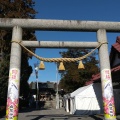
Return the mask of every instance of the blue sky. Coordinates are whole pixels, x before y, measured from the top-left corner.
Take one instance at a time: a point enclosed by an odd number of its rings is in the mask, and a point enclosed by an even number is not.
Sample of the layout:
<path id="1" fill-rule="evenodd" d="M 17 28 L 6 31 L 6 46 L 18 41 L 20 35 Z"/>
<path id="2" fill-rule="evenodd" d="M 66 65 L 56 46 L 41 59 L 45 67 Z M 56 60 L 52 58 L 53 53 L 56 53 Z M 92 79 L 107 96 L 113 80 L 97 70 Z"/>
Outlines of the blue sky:
<path id="1" fill-rule="evenodd" d="M 36 19 L 44 19 L 63 20 L 71 20 L 90 21 L 111 21 L 118 22 L 120 21 L 120 17 L 119 13 L 120 9 L 120 0 L 73 0 L 34 0 L 36 4 L 35 5 L 35 9 L 38 13 L 36 15 Z M 96 35 L 96 33 L 90 32 L 68 32 L 48 31 L 36 31 L 36 34 L 37 40 L 44 41 L 90 41 L 92 42 L 97 40 Z M 54 81 L 56 82 L 57 80 L 56 76 L 57 72 L 56 71 L 56 67 L 55 63 L 46 63 L 45 61 L 45 70 L 39 70 L 39 74 L 38 77 L 39 82 Z M 59 53 L 61 51 L 66 50 L 64 49 L 45 49 L 41 48 L 43 49 L 36 49 L 36 54 L 43 57 L 48 58 L 52 58 L 61 57 Z M 111 45 L 115 43 L 116 39 L 116 37 L 120 35 L 120 33 L 107 33 L 107 35 L 109 51 L 110 52 Z M 34 68 L 34 63 L 40 62 L 34 56 L 33 58 L 29 60 L 29 64 L 33 67 L 33 72 L 30 77 L 29 80 L 29 82 L 33 81 L 35 82 L 36 80 Z M 58 73 L 58 80 L 60 80 L 60 77 Z"/>

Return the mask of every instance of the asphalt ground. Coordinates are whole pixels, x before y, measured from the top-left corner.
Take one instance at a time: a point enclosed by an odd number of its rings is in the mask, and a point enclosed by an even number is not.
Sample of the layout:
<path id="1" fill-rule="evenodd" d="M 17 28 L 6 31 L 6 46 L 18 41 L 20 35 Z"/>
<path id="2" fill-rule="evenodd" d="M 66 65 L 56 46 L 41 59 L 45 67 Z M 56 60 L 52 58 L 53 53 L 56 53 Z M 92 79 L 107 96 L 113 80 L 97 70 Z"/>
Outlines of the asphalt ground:
<path id="1" fill-rule="evenodd" d="M 24 109 L 20 111 L 19 112 L 18 120 L 104 120 L 104 116 L 102 115 L 90 115 L 92 116 L 88 115 L 71 115 L 64 110 L 64 108 L 56 109 L 50 108 L 44 109 L 45 108 L 37 110 L 35 109 Z M 120 120 L 120 115 L 117 115 L 117 120 Z M 3 118 L 0 118 L 0 120 L 5 120 L 5 117 L 1 117 Z"/>

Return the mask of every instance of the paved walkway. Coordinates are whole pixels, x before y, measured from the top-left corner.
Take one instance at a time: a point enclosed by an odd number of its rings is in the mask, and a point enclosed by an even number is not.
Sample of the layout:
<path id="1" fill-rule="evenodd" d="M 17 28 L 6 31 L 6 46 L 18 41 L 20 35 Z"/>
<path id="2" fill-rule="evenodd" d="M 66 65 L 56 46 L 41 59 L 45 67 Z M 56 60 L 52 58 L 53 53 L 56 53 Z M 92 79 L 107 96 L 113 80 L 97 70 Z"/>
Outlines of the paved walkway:
<path id="1" fill-rule="evenodd" d="M 102 120 L 104 119 L 103 115 L 98 115 L 90 116 L 86 115 L 82 116 L 78 115 L 71 115 L 64 110 L 63 108 L 59 109 L 55 109 L 49 108 L 51 109 L 45 109 L 37 110 L 29 109 L 23 110 L 19 112 L 19 116 L 18 120 Z M 117 120 L 120 120 L 120 115 L 118 115 L 117 118 Z M 5 120 L 5 117 L 1 118 L 0 119 L 1 120 Z"/>

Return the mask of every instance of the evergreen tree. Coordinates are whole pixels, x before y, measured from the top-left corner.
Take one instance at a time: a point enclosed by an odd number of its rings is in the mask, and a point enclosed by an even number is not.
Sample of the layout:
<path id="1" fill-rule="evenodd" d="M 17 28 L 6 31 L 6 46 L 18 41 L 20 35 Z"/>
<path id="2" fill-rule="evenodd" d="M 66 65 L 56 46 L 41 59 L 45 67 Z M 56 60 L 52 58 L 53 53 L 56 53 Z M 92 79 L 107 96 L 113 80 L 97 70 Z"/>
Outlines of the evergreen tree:
<path id="1" fill-rule="evenodd" d="M 84 86 L 85 84 L 85 82 L 89 81 L 92 75 L 97 73 L 99 72 L 98 61 L 95 57 L 97 53 L 95 51 L 93 54 L 82 60 L 83 63 L 85 67 L 85 69 L 78 69 L 78 67 L 79 61 L 75 62 L 64 62 L 65 69 L 66 70 L 61 73 L 59 74 L 61 74 L 61 78 L 59 86 L 60 88 L 65 90 L 67 92 L 72 92 L 78 88 Z M 76 58 L 82 56 L 83 56 L 89 53 L 91 51 L 88 49 L 69 49 L 66 51 L 64 51 L 60 53 L 63 58 Z"/>
<path id="2" fill-rule="evenodd" d="M 29 19 L 27 18 L 34 19 L 35 17 L 36 12 L 33 8 L 35 4 L 36 3 L 31 0 L 0 0 L 0 18 L 22 18 Z M 0 64 L 1 69 L 0 70 L 0 97 L 4 97 L 2 98 L 6 99 L 7 95 L 8 82 L 9 70 L 9 66 L 10 56 L 11 46 L 12 30 L 5 30 L 0 29 L 0 37 L 1 59 L 2 57 Z M 29 86 L 27 80 L 28 82 L 29 77 L 32 72 L 32 67 L 28 65 L 30 64 L 28 62 L 29 58 L 32 58 L 32 56 L 31 56 L 23 50 L 22 51 L 21 71 L 20 90 L 20 94 L 24 95 L 25 97 L 29 92 Z M 25 40 L 36 40 L 35 33 L 35 31 L 25 30 L 23 30 L 23 35 L 22 39 Z M 30 49 L 33 51 L 35 51 L 35 49 Z"/>

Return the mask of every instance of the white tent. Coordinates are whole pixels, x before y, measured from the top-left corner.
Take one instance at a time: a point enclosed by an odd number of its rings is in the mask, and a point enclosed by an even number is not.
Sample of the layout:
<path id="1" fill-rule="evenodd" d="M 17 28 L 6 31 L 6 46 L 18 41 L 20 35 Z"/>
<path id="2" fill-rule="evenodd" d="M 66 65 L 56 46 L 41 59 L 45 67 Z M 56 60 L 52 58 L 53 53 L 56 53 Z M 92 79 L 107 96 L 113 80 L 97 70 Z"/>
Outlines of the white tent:
<path id="1" fill-rule="evenodd" d="M 65 95 L 64 99 L 65 103 L 65 108 L 67 112 L 70 112 L 70 114 L 76 114 L 83 115 L 87 114 L 88 115 L 99 114 L 103 113 L 103 104 L 102 95 L 101 84 L 99 83 L 95 83 L 84 87 L 82 87 L 73 92 L 69 94 Z M 119 101 L 120 95 L 120 90 L 114 90 L 115 92 L 114 91 L 115 102 L 117 105 L 116 104 L 117 109 L 115 110 L 120 111 L 120 99 Z"/>

